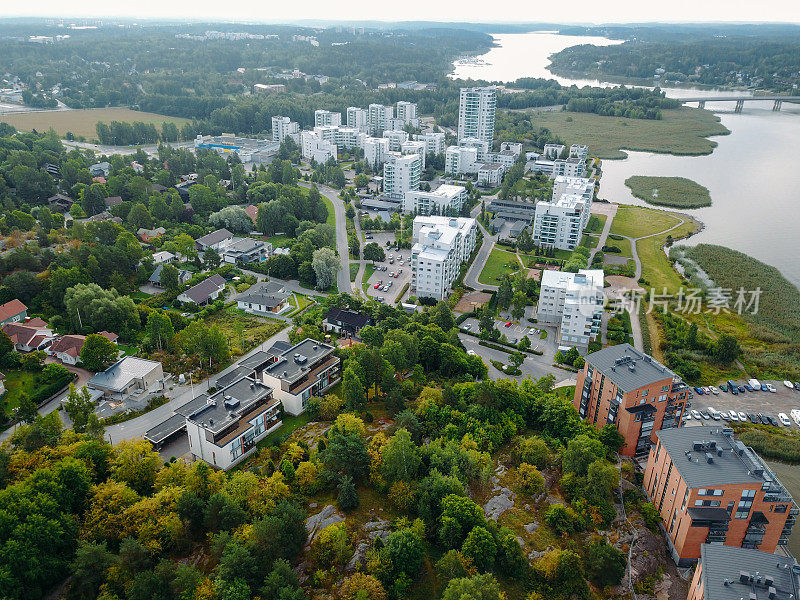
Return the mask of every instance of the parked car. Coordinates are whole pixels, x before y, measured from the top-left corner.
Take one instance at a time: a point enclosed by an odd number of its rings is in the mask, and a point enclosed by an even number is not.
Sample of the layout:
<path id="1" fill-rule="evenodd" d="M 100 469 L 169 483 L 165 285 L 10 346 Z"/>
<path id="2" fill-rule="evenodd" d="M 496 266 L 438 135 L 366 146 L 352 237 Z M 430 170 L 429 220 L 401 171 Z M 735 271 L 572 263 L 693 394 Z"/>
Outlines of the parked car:
<path id="1" fill-rule="evenodd" d="M 720 391 L 724 392 L 728 392 L 728 386 L 725 384 L 720 384 L 719 387 Z"/>
<path id="2" fill-rule="evenodd" d="M 701 420 L 703 418 L 702 417 L 699 411 L 695 410 L 691 410 L 691 414 L 693 418 L 697 420 Z"/>
<path id="3" fill-rule="evenodd" d="M 791 389 L 795 388 L 794 387 L 791 381 L 785 380 L 784 379 L 783 383 L 787 388 Z"/>
<path id="4" fill-rule="evenodd" d="M 701 411 L 700 413 L 702 417 L 704 420 L 708 420 L 711 418 L 709 414 L 705 411 Z"/>
<path id="5" fill-rule="evenodd" d="M 704 392 L 702 388 L 700 387 L 693 387 L 694 391 L 699 395 L 704 395 Z"/>
<path id="6" fill-rule="evenodd" d="M 729 420 L 730 418 L 730 414 L 725 411 L 719 411 L 719 413 L 718 413 L 721 418 L 725 420 Z"/>
<path id="7" fill-rule="evenodd" d="M 730 385 L 729 387 L 728 385 L 728 389 L 732 395 L 737 396 L 739 395 L 738 387 L 734 385 Z"/>
<path id="8" fill-rule="evenodd" d="M 731 411 L 729 414 L 729 416 L 730 420 L 735 422 L 739 421 L 738 415 L 736 411 Z"/>
<path id="9" fill-rule="evenodd" d="M 474 350 L 469 349 L 468 351 L 467 349 L 467 354 L 471 356 L 475 356 L 476 354 Z"/>
<path id="10" fill-rule="evenodd" d="M 770 415 L 768 415 L 767 418 L 769 422 L 769 424 L 775 427 L 777 427 L 779 426 L 779 422 L 775 418 Z"/>
<path id="11" fill-rule="evenodd" d="M 373 239 L 373 236 L 370 234 L 366 234 L 365 236 L 365 240 L 369 240 Z"/>
<path id="12" fill-rule="evenodd" d="M 744 386 L 738 386 L 738 389 L 739 393 L 745 393 L 746 389 Z"/>
<path id="13" fill-rule="evenodd" d="M 463 328 L 464 329 L 468 331 L 472 330 L 471 329 L 471 325 L 472 324 L 468 323 L 464 325 Z"/>
<path id="14" fill-rule="evenodd" d="M 749 420 L 753 423 L 760 423 L 760 420 L 756 414 L 752 413 L 747 413 L 747 416 Z"/>
<path id="15" fill-rule="evenodd" d="M 707 386 L 705 386 L 702 388 L 704 393 L 707 395 L 711 395 L 711 391 L 709 387 Z"/>
<path id="16" fill-rule="evenodd" d="M 710 391 L 715 395 L 719 395 L 720 391 L 717 387 L 713 386 L 709 386 Z"/>
<path id="17" fill-rule="evenodd" d="M 689 421 L 692 419 L 691 415 L 688 413 L 687 413 L 683 415 L 682 420 L 683 422 Z"/>
<path id="18" fill-rule="evenodd" d="M 799 427 L 800 425 L 800 409 L 793 409 L 789 412 L 792 418 Z"/>
<path id="19" fill-rule="evenodd" d="M 376 283 L 374 286 L 374 289 L 378 289 L 382 286 L 381 285 L 380 283 Z"/>
<path id="20" fill-rule="evenodd" d="M 739 411 L 741 412 L 738 412 L 738 416 L 740 421 L 744 422 L 748 421 L 747 416 L 744 412 Z"/>
<path id="21" fill-rule="evenodd" d="M 721 416 L 719 412 L 715 408 L 711 407 L 707 407 L 707 411 L 713 420 L 720 420 Z"/>
<path id="22" fill-rule="evenodd" d="M 754 388 L 748 383 L 746 384 L 744 384 L 745 391 L 752 392 L 754 391 Z"/>
<path id="23" fill-rule="evenodd" d="M 512 323 L 509 321 L 504 324 L 504 327 L 509 328 L 507 327 L 511 327 Z"/>
<path id="24" fill-rule="evenodd" d="M 785 413 L 781 412 L 779 413 L 778 414 L 778 419 L 782 425 L 789 427 L 791 423 L 788 417 Z"/>
<path id="25" fill-rule="evenodd" d="M 398 278 L 399 277 L 399 273 L 395 273 L 394 276 L 394 278 Z"/>
<path id="26" fill-rule="evenodd" d="M 794 382 L 794 388 L 799 391 L 800 391 L 800 381 L 796 382 Z"/>
<path id="27" fill-rule="evenodd" d="M 766 383 L 762 383 L 764 384 L 761 384 L 760 389 L 761 391 L 765 391 L 765 392 L 769 391 Z"/>
<path id="28" fill-rule="evenodd" d="M 768 391 L 772 393 L 776 393 L 777 391 L 777 390 L 774 385 L 767 383 L 766 386 Z"/>
<path id="29" fill-rule="evenodd" d="M 761 423 L 765 425 L 769 425 L 770 421 L 768 417 L 762 413 L 758 413 L 758 416 Z"/>
<path id="30" fill-rule="evenodd" d="M 751 386 L 754 389 L 760 389 L 761 387 L 761 383 L 760 381 L 754 378 L 752 378 L 748 380 L 747 384 Z"/>

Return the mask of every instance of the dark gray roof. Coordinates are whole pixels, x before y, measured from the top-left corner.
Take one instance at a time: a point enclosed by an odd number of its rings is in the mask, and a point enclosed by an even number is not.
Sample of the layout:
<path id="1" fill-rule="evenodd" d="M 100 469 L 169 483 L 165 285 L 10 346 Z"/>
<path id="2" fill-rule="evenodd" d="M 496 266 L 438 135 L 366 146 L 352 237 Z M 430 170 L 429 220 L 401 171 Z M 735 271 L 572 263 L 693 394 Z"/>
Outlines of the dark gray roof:
<path id="1" fill-rule="evenodd" d="M 184 294 L 186 295 L 196 303 L 200 303 L 204 302 L 210 298 L 211 294 L 215 292 L 225 285 L 225 279 L 218 274 L 215 274 L 185 291 Z"/>
<path id="2" fill-rule="evenodd" d="M 307 338 L 282 353 L 277 361 L 267 366 L 264 372 L 282 380 L 292 382 L 298 380 L 305 373 L 311 370 L 315 364 L 328 355 L 333 353 L 334 347 L 309 338 Z"/>
<path id="3" fill-rule="evenodd" d="M 262 282 L 254 285 L 241 295 L 237 297 L 237 301 L 253 303 L 264 305 L 270 308 L 275 308 L 284 302 L 291 294 L 285 291 L 283 285 L 272 282 Z"/>
<path id="4" fill-rule="evenodd" d="M 230 384 L 243 377 L 252 375 L 253 369 L 240 364 L 238 365 L 230 371 L 217 377 L 214 385 L 218 388 L 222 388 Z"/>
<path id="5" fill-rule="evenodd" d="M 206 404 L 208 399 L 208 395 L 204 393 L 192 399 L 186 403 L 175 409 L 175 413 L 184 417 L 188 416 L 198 409 Z"/>
<path id="6" fill-rule="evenodd" d="M 666 379 L 672 379 L 677 377 L 671 370 L 657 362 L 650 356 L 638 351 L 628 343 L 615 346 L 611 346 L 585 356 L 585 361 L 610 380 L 621 390 L 626 393 Z"/>
<path id="7" fill-rule="evenodd" d="M 225 239 L 232 237 L 233 235 L 231 232 L 224 228 L 212 232 L 206 235 L 201 237 L 196 240 L 197 243 L 206 246 L 212 246 L 220 242 Z"/>
<path id="8" fill-rule="evenodd" d="M 258 402 L 271 396 L 272 388 L 254 379 L 243 377 L 232 383 L 210 396 L 206 396 L 206 402 L 187 415 L 187 419 L 216 434 L 229 426 L 251 407 Z"/>
<path id="9" fill-rule="evenodd" d="M 160 284 L 160 280 L 162 269 L 166 265 L 162 264 L 157 265 L 152 274 L 149 278 L 148 282 Z M 179 282 L 184 282 L 192 277 L 191 276 L 188 271 L 179 268 Z"/>
<path id="10" fill-rule="evenodd" d="M 360 312 L 347 309 L 343 309 L 336 307 L 331 307 L 326 316 L 326 320 L 330 322 L 335 321 L 339 322 L 357 329 L 364 327 L 370 321 L 371 317 L 368 315 Z"/>
<path id="11" fill-rule="evenodd" d="M 265 352 L 273 357 L 277 357 L 281 355 L 293 346 L 290 342 L 282 340 L 278 340 Z"/>
<path id="12" fill-rule="evenodd" d="M 798 575 L 793 568 L 797 565 L 796 561 L 792 558 L 757 550 L 717 544 L 701 544 L 701 552 L 702 574 L 701 579 L 704 600 L 740 600 L 744 598 L 753 598 L 753 600 L 787 600 L 798 597 Z M 771 598 L 770 591 L 773 586 L 775 595 Z M 767 579 L 771 580 L 771 584 L 767 586 Z"/>
<path id="13" fill-rule="evenodd" d="M 755 452 L 733 437 L 732 430 L 717 426 L 713 427 L 684 427 L 661 430 L 656 433 L 663 447 L 673 461 L 674 466 L 690 488 L 711 487 L 718 485 L 738 483 L 753 484 L 753 489 L 761 488 L 765 483 L 777 493 L 786 493 L 780 482 Z"/>
<path id="14" fill-rule="evenodd" d="M 173 414 L 172 416 L 145 432 L 144 438 L 154 444 L 160 444 L 169 437 L 185 429 L 186 423 L 185 416 L 178 414 Z"/>

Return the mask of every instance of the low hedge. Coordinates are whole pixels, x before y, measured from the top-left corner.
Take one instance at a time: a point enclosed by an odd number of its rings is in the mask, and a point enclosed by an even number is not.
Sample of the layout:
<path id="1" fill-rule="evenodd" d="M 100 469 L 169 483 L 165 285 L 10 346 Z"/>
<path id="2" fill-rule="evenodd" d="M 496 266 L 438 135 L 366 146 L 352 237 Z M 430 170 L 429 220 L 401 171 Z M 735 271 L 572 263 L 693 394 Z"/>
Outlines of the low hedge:
<path id="1" fill-rule="evenodd" d="M 31 396 L 31 399 L 37 406 L 49 399 L 60 391 L 65 388 L 77 377 L 72 372 L 67 372 L 54 381 L 43 385 L 38 385 L 36 389 Z"/>

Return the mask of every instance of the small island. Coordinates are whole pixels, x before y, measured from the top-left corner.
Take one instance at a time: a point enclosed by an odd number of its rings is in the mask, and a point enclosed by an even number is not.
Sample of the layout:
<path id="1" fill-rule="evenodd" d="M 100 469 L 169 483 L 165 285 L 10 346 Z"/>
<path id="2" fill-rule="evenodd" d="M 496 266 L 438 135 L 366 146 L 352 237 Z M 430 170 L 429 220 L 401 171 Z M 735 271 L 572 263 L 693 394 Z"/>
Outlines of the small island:
<path id="1" fill-rule="evenodd" d="M 707 188 L 689 179 L 677 177 L 631 176 L 625 182 L 634 196 L 650 204 L 678 208 L 698 208 L 712 205 L 711 198 Z"/>

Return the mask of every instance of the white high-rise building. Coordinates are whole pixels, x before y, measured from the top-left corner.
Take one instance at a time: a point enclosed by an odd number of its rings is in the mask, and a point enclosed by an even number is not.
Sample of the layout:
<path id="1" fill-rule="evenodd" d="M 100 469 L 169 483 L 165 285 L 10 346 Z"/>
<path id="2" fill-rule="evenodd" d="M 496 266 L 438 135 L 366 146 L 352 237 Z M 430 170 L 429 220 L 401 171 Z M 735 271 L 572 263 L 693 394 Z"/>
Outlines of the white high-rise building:
<path id="1" fill-rule="evenodd" d="M 420 215 L 429 215 L 433 214 L 444 215 L 457 215 L 461 210 L 467 199 L 467 193 L 465 187 L 457 185 L 444 184 L 432 191 L 414 191 L 406 193 L 403 202 L 403 208 L 404 212 L 416 213 Z"/>
<path id="2" fill-rule="evenodd" d="M 279 116 L 272 116 L 272 141 L 275 142 L 282 143 L 286 137 L 299 133 L 299 123 L 291 121 L 289 117 Z"/>
<path id="3" fill-rule="evenodd" d="M 320 138 L 330 142 L 336 144 L 338 148 L 351 149 L 357 147 L 361 147 L 366 134 L 362 133 L 355 129 L 345 127 L 331 126 L 319 126 L 314 128 L 314 131 Z"/>
<path id="4" fill-rule="evenodd" d="M 465 148 L 475 148 L 477 152 L 477 162 L 487 162 L 489 151 L 491 148 L 491 143 L 488 141 L 476 138 L 459 138 L 458 145 Z"/>
<path id="5" fill-rule="evenodd" d="M 377 171 L 385 162 L 387 153 L 389 152 L 389 142 L 386 138 L 366 137 L 363 141 L 364 159 L 373 171 Z"/>
<path id="6" fill-rule="evenodd" d="M 575 273 L 546 270 L 542 273 L 539 302 L 537 309 L 537 318 L 540 322 L 560 324 L 559 335 L 559 345 L 587 347 L 591 339 L 596 337 L 600 331 L 603 310 L 604 294 L 604 275 L 602 270 L 581 270 Z"/>
<path id="7" fill-rule="evenodd" d="M 337 145 L 330 141 L 322 139 L 320 135 L 313 131 L 303 131 L 300 133 L 302 157 L 309 160 L 313 159 L 317 163 L 325 163 L 331 158 L 338 159 Z"/>
<path id="8" fill-rule="evenodd" d="M 378 104 L 370 104 L 368 110 L 368 127 L 370 135 L 381 135 L 387 128 L 388 123 L 394 116 L 394 108 L 391 106 L 386 106 Z"/>
<path id="9" fill-rule="evenodd" d="M 473 147 L 451 146 L 447 148 L 445 155 L 445 173 L 452 175 L 471 174 L 477 173 L 479 168 L 482 163 L 478 162 L 477 153 L 477 149 Z"/>
<path id="10" fill-rule="evenodd" d="M 591 201 L 587 202 L 582 196 L 573 194 L 563 194 L 551 202 L 539 201 L 536 205 L 533 232 L 533 240 L 536 245 L 546 248 L 553 248 L 565 250 L 574 250 L 580 242 L 583 230 L 588 222 L 590 213 Z"/>
<path id="11" fill-rule="evenodd" d="M 341 126 L 342 122 L 342 117 L 341 113 L 324 110 L 316 110 L 314 115 L 315 119 L 315 127 L 326 126 Z"/>
<path id="12" fill-rule="evenodd" d="M 595 183 L 593 179 L 560 176 L 554 178 L 552 198 L 557 199 L 562 196 L 568 194 L 580 196 L 589 203 L 588 205 L 589 209 L 594 196 Z"/>
<path id="13" fill-rule="evenodd" d="M 468 260 L 476 244 L 477 226 L 475 219 L 440 216 L 419 216 L 414 219 L 412 238 L 414 242 L 411 260 L 412 281 L 411 286 L 418 297 L 430 297 L 441 300 L 448 296 L 448 291 L 459 274 L 462 263 Z"/>
<path id="14" fill-rule="evenodd" d="M 414 137 L 415 140 L 423 142 L 426 144 L 426 154 L 445 154 L 445 133 L 441 132 L 428 132 L 430 133 L 416 134 Z"/>
<path id="15" fill-rule="evenodd" d="M 396 118 L 401 120 L 405 124 L 409 124 L 415 127 L 418 127 L 419 121 L 417 114 L 417 104 L 415 103 L 404 101 L 398 101 L 396 105 Z"/>
<path id="16" fill-rule="evenodd" d="M 383 190 L 385 195 L 394 199 L 403 199 L 407 192 L 419 190 L 419 186 L 422 168 L 421 158 L 417 154 L 403 155 L 398 152 L 389 152 L 386 155 L 383 174 Z"/>
<path id="17" fill-rule="evenodd" d="M 491 145 L 494 135 L 496 104 L 496 87 L 490 86 L 487 87 L 461 88 L 460 95 L 458 130 L 458 139 L 475 138 L 486 141 Z"/>
<path id="18" fill-rule="evenodd" d="M 426 165 L 426 145 L 424 142 L 416 141 L 405 141 L 401 146 L 400 150 L 402 154 L 416 154 L 420 156 L 422 161 L 422 169 L 425 169 Z"/>
<path id="19" fill-rule="evenodd" d="M 578 158 L 583 161 L 587 160 L 588 156 L 588 145 L 581 145 L 575 144 L 570 146 L 570 157 Z"/>
<path id="20" fill-rule="evenodd" d="M 523 143 L 507 142 L 501 142 L 500 149 L 501 152 L 505 151 L 509 151 L 513 153 L 515 157 L 519 157 L 521 155 L 523 147 Z"/>
<path id="21" fill-rule="evenodd" d="M 586 168 L 585 161 L 574 157 L 564 159 L 558 159 L 553 162 L 553 170 L 552 174 L 554 177 L 561 176 L 583 178 L 586 174 Z"/>
<path id="22" fill-rule="evenodd" d="M 554 160 L 559 158 L 565 149 L 564 145 L 548 143 L 544 145 L 542 156 L 543 157 L 548 160 Z"/>
<path id="23" fill-rule="evenodd" d="M 368 111 L 358 107 L 348 107 L 346 113 L 346 124 L 348 128 L 356 129 L 362 132 L 368 132 Z"/>
<path id="24" fill-rule="evenodd" d="M 383 136 L 389 140 L 389 146 L 391 151 L 400 151 L 402 144 L 409 140 L 409 134 L 402 130 L 385 130 Z"/>

